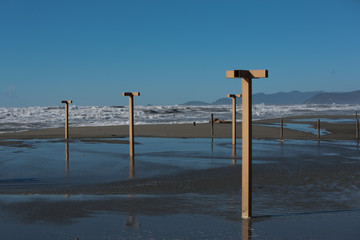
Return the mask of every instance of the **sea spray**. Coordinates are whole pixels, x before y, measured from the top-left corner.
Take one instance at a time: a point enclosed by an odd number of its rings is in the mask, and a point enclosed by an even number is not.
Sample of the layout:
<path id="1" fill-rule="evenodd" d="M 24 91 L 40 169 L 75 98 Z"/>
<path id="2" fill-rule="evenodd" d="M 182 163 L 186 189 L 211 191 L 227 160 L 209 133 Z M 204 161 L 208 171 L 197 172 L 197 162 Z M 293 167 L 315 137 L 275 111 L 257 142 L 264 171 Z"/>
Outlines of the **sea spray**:
<path id="1" fill-rule="evenodd" d="M 231 105 L 207 105 L 201 106 L 179 105 L 167 105 L 165 106 L 135 106 L 135 110 L 134 114 L 135 120 L 135 124 L 164 124 L 201 123 L 208 123 L 212 112 L 215 118 L 226 120 L 231 120 Z M 35 129 L 64 127 L 64 106 L 53 106 L 43 107 L 33 106 L 35 107 L 11 108 L 0 108 L 0 132 L 19 131 Z M 307 115 L 335 115 L 354 114 L 355 111 L 360 111 L 360 105 L 339 104 L 321 105 L 312 104 L 310 105 L 275 105 L 255 104 L 253 107 L 253 120 L 277 118 L 292 116 Z M 128 125 L 128 106 L 81 106 L 71 105 L 69 111 L 69 120 L 70 126 L 103 126 Z M 237 119 L 241 122 L 241 104 L 237 108 L 238 114 Z"/>

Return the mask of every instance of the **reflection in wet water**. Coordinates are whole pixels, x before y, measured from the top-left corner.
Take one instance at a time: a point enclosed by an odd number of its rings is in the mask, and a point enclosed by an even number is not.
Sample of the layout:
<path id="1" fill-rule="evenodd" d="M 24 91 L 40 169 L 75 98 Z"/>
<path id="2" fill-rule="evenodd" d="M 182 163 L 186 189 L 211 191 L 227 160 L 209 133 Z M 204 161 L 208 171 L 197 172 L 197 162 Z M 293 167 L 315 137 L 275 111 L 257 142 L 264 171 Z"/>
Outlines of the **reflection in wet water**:
<path id="1" fill-rule="evenodd" d="M 315 126 L 315 129 L 312 124 L 303 123 L 285 122 L 287 123 L 283 123 L 283 130 L 281 130 L 281 123 L 274 123 L 270 125 L 264 124 L 253 124 L 256 126 L 270 126 L 279 127 L 280 131 L 280 138 L 286 138 L 286 133 L 284 137 L 284 130 L 286 129 L 290 129 L 304 132 L 308 132 L 313 134 L 316 135 L 318 134 L 318 130 Z M 320 128 L 319 131 L 320 136 L 326 135 L 330 133 L 329 132 Z"/>
<path id="2" fill-rule="evenodd" d="M 251 219 L 242 219 L 242 240 L 249 240 L 251 239 L 252 227 Z"/>
<path id="3" fill-rule="evenodd" d="M 129 211 L 128 216 L 128 218 L 125 224 L 125 226 L 130 227 L 134 227 L 139 228 L 140 226 L 140 221 L 136 221 L 135 214 L 133 211 Z M 129 197 L 130 199 L 134 199 L 135 197 L 135 195 L 134 194 L 130 194 Z"/>
<path id="4" fill-rule="evenodd" d="M 232 147 L 232 163 L 235 164 L 236 164 L 236 145 L 233 144 Z"/>
<path id="5" fill-rule="evenodd" d="M 354 141 L 334 142 L 322 141 L 319 145 L 314 141 L 287 140 L 281 143 L 271 140 L 254 140 L 254 161 L 257 165 L 254 169 L 254 216 L 272 216 L 264 219 L 243 220 L 240 227 L 241 207 L 241 198 L 239 190 L 241 186 L 241 165 L 231 165 L 230 159 L 235 162 L 237 157 L 241 158 L 240 146 L 236 157 L 236 148 L 226 139 L 216 139 L 214 152 L 209 154 L 209 139 L 138 139 L 142 143 L 138 148 L 136 176 L 142 179 L 129 181 L 128 178 L 135 178 L 134 159 L 127 154 L 127 145 L 118 145 L 101 143 L 93 144 L 71 141 L 72 160 L 71 173 L 65 182 L 63 169 L 64 149 L 63 141 L 52 142 L 46 141 L 28 142 L 37 147 L 14 154 L 12 148 L 0 146 L 1 179 L 0 186 L 2 191 L 23 194 L 18 196 L 2 196 L 0 200 L 0 221 L 2 228 L 0 239 L 9 239 L 15 227 L 40 234 L 46 221 L 57 232 L 88 234 L 86 239 L 100 239 L 104 233 L 124 234 L 129 239 L 136 239 L 132 234 L 143 235 L 147 238 L 166 239 L 172 236 L 190 239 L 239 239 L 261 239 L 269 233 L 274 234 L 274 228 L 268 225 L 276 223 L 277 229 L 280 235 L 286 230 L 280 224 L 286 224 L 301 233 L 306 228 L 298 222 L 310 226 L 320 219 L 324 224 L 333 224 L 341 216 L 349 216 L 347 224 L 356 225 L 359 221 L 359 194 L 359 143 Z M 69 143 L 65 142 L 66 171 L 69 172 Z M 14 227 L 8 219 L 8 215 L 15 219 L 26 219 Z M 60 184 L 74 183 L 63 191 L 58 191 L 56 187 Z M 354 212 L 336 211 L 331 220 L 327 220 L 330 214 L 323 210 L 343 210 Z M 298 214 L 287 215 L 295 212 L 316 214 L 312 219 Z M 40 199 L 38 190 L 51 194 Z M 344 226 L 358 234 L 357 228 L 350 228 L 341 222 Z M 177 227 L 180 222 L 184 226 L 179 232 Z M 97 226 L 99 221 L 108 223 Z M 261 224 L 268 224 L 265 231 Z M 31 193 L 24 198 L 23 192 Z M 129 192 L 133 193 L 135 197 L 129 197 Z M 270 239 L 280 239 L 271 235 Z M 56 239 L 66 239 L 62 236 Z"/>
<path id="6" fill-rule="evenodd" d="M 69 174 L 69 141 L 65 141 L 65 162 L 66 176 L 70 175 Z"/>
<path id="7" fill-rule="evenodd" d="M 130 215 L 128 219 L 128 221 L 126 221 L 125 226 L 131 227 L 135 227 L 139 228 L 140 226 L 140 222 L 136 221 L 135 219 L 135 215 Z"/>
<path id="8" fill-rule="evenodd" d="M 130 155 L 129 170 L 129 178 L 132 179 L 135 177 L 135 170 L 134 163 L 135 165 L 135 160 L 133 155 Z"/>
<path id="9" fill-rule="evenodd" d="M 214 141 L 212 136 L 211 141 L 211 151 L 213 154 L 213 141 Z"/>

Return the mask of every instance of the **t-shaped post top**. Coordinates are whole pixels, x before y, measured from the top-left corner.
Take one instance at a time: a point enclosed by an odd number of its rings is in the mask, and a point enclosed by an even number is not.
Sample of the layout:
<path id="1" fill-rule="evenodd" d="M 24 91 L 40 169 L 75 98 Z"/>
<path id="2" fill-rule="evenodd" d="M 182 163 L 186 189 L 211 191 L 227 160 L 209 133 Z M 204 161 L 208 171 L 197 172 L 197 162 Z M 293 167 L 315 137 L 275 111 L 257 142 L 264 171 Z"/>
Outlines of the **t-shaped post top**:
<path id="1" fill-rule="evenodd" d="M 228 94 L 227 97 L 232 98 L 240 98 L 243 96 L 240 94 Z"/>
<path id="2" fill-rule="evenodd" d="M 226 71 L 226 78 L 243 78 L 247 79 L 258 78 L 267 78 L 268 76 L 268 70 L 232 70 L 230 71 Z"/>
<path id="3" fill-rule="evenodd" d="M 61 102 L 67 104 L 65 103 L 69 104 L 67 103 L 72 103 L 72 100 L 64 100 Z"/>
<path id="4" fill-rule="evenodd" d="M 140 92 L 125 92 L 124 91 L 123 96 L 140 96 Z"/>

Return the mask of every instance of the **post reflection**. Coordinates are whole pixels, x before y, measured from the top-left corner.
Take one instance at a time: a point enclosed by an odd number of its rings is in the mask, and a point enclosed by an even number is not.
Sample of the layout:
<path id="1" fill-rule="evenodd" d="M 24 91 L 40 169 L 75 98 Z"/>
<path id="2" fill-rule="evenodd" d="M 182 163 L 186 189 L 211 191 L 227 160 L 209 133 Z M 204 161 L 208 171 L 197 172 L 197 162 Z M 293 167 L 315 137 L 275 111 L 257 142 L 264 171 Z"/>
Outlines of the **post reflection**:
<path id="1" fill-rule="evenodd" d="M 135 215 L 129 215 L 129 217 L 125 224 L 126 226 L 131 227 L 135 227 L 139 228 L 140 226 L 140 222 L 135 220 Z"/>
<path id="2" fill-rule="evenodd" d="M 129 170 L 129 178 L 132 179 L 135 177 L 135 171 L 134 162 L 135 164 L 134 156 L 132 155 L 130 155 Z"/>
<path id="3" fill-rule="evenodd" d="M 212 136 L 211 141 L 211 151 L 213 154 L 213 143 L 214 141 Z"/>
<path id="4" fill-rule="evenodd" d="M 69 171 L 69 142 L 67 139 L 65 142 L 65 166 L 66 174 L 68 177 Z"/>
<path id="5" fill-rule="evenodd" d="M 232 163 L 235 164 L 236 164 L 236 146 L 234 143 L 232 146 L 232 161 L 233 159 Z"/>
<path id="6" fill-rule="evenodd" d="M 284 154 L 284 141 L 280 141 L 280 155 L 283 156 Z"/>
<path id="7" fill-rule="evenodd" d="M 125 226 L 131 227 L 135 227 L 139 228 L 140 226 L 140 221 L 137 221 L 135 215 L 136 214 L 132 211 L 128 212 L 128 218 L 125 223 Z M 130 194 L 129 197 L 129 199 L 133 199 L 135 196 L 134 194 Z"/>
<path id="8" fill-rule="evenodd" d="M 251 223 L 251 219 L 242 219 L 242 240 L 250 240 L 251 238 L 252 228 Z"/>

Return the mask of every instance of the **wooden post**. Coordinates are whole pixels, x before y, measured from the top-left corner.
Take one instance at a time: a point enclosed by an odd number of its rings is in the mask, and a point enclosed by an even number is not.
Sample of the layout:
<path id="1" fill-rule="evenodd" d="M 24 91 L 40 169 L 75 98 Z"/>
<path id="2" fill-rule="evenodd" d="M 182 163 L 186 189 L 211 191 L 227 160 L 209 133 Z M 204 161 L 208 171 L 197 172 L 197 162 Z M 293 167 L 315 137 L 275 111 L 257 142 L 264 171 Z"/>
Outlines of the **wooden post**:
<path id="1" fill-rule="evenodd" d="M 283 119 L 281 119 L 280 122 L 280 138 L 283 139 Z"/>
<path id="2" fill-rule="evenodd" d="M 129 140 L 130 152 L 130 156 L 134 156 L 134 121 L 133 102 L 133 96 L 140 96 L 140 93 L 138 92 L 125 92 L 124 91 L 123 96 L 129 96 Z"/>
<path id="3" fill-rule="evenodd" d="M 68 107 L 69 103 L 73 103 L 72 102 L 71 100 L 64 100 L 61 102 L 65 104 L 65 139 L 67 140 L 69 139 L 69 135 L 68 120 Z"/>
<path id="4" fill-rule="evenodd" d="M 243 97 L 242 104 L 242 126 L 243 124 L 242 133 L 242 193 L 242 214 L 243 218 L 251 218 L 252 214 L 252 123 L 252 97 L 251 99 L 252 91 L 252 80 L 244 78 L 242 80 L 242 93 Z"/>
<path id="5" fill-rule="evenodd" d="M 242 218 L 246 219 L 251 218 L 252 214 L 252 78 L 268 78 L 268 70 L 233 70 L 231 71 L 226 71 L 226 78 L 242 78 Z"/>
<path id="6" fill-rule="evenodd" d="M 232 99 L 232 144 L 235 145 L 236 145 L 236 99 L 237 97 L 241 97 L 241 94 L 228 94 L 227 97 L 231 97 Z"/>
<path id="7" fill-rule="evenodd" d="M 211 114 L 211 136 L 215 135 L 214 134 L 214 121 L 213 114 Z"/>
<path id="8" fill-rule="evenodd" d="M 317 136 L 319 140 L 320 138 L 320 119 L 318 119 L 317 122 Z"/>

